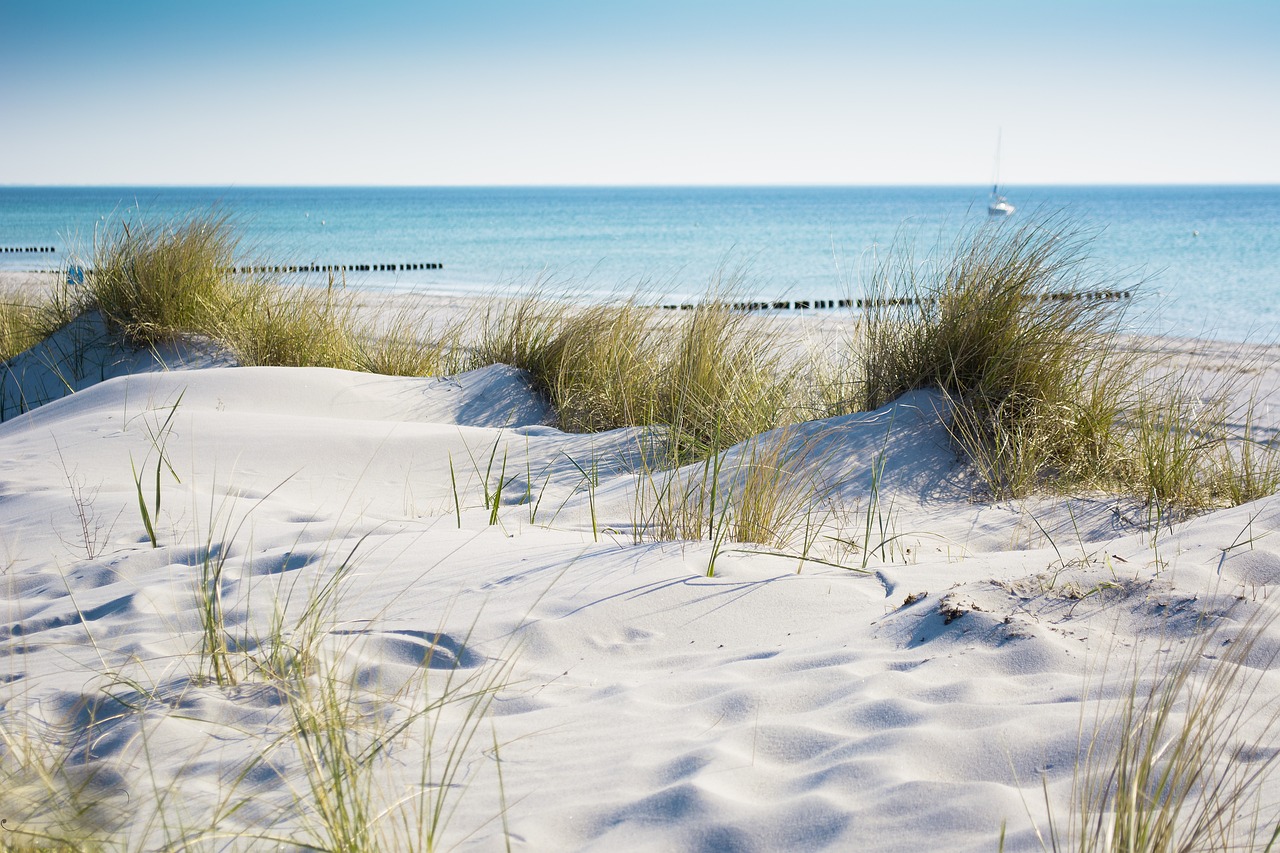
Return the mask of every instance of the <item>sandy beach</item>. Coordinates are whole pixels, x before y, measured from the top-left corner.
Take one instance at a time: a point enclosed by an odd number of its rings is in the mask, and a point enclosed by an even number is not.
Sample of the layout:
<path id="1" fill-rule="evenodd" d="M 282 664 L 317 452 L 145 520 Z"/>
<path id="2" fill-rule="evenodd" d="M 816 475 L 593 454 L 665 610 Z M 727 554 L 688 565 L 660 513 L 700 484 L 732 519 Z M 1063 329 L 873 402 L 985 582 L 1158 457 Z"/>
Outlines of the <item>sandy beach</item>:
<path id="1" fill-rule="evenodd" d="M 1280 2 L 1084 3 L 829 2 L 272 2 L 2 3 L 0 19 L 0 853 L 1280 853 L 1280 109 Z"/>
<path id="2" fill-rule="evenodd" d="M 331 809 L 359 807 L 352 820 L 386 849 L 779 851 L 786 850 L 1039 850 L 1070 821 L 1074 792 L 1099 770 L 1085 759 L 1113 747 L 1126 697 L 1143 693 L 1183 654 L 1204 674 L 1240 639 L 1261 631 L 1239 675 L 1244 714 L 1227 722 L 1221 757 L 1263 768 L 1277 754 L 1269 724 L 1280 692 L 1273 590 L 1280 581 L 1280 504 L 1268 499 L 1154 526 L 1137 503 L 1100 494 L 975 503 L 971 479 L 947 437 L 943 397 L 918 390 L 877 411 L 815 421 L 760 439 L 784 443 L 805 461 L 805 488 L 821 482 L 822 496 L 800 520 L 844 537 L 805 554 L 728 541 L 655 541 L 643 531 L 660 483 L 706 476 L 703 464 L 655 474 L 641 427 L 574 435 L 549 426 L 554 414 L 523 373 L 500 364 L 449 377 L 401 378 L 316 368 L 236 367 L 215 349 L 188 344 L 139 353 L 91 352 L 82 379 L 69 383 L 32 355 L 11 361 L 7 382 L 45 403 L 0 423 L 0 670 L 5 783 L 0 819 L 30 839 L 73 832 L 122 849 L 298 849 L 334 846 Z M 1212 353 L 1201 372 L 1250 370 L 1264 401 L 1280 384 L 1280 352 L 1218 343 L 1159 340 L 1168 351 Z M 756 443 L 731 448 L 716 476 L 728 490 Z M 1280 784 L 1263 781 L 1256 813 L 1268 836 Z M 1274 433 L 1279 412 L 1264 403 L 1255 426 Z M 767 323 L 845 323 L 834 314 Z"/>

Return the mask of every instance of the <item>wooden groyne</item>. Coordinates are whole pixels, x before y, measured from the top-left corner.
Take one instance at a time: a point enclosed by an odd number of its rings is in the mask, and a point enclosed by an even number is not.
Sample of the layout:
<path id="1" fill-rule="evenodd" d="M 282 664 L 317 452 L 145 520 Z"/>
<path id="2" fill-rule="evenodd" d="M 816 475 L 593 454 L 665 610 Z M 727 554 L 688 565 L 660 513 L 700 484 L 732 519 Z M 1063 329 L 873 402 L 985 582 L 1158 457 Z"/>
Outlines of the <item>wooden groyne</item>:
<path id="1" fill-rule="evenodd" d="M 268 273 L 350 272 L 393 272 L 427 270 L 440 270 L 444 268 L 444 264 L 440 262 L 406 262 L 402 263 L 302 264 L 260 264 L 231 267 L 228 271 L 241 274 Z M 37 254 L 57 253 L 56 247 L 0 247 L 0 253 Z"/>
<path id="2" fill-rule="evenodd" d="M 743 312 L 801 310 L 863 309 L 931 305 L 937 300 L 907 297 L 865 298 L 776 300 L 772 301 L 736 302 L 729 305 L 732 310 Z M 1132 291 L 1101 290 L 1097 291 L 1066 291 L 1041 294 L 1037 297 L 1038 301 L 1118 301 L 1132 299 Z M 696 310 L 700 303 L 668 303 L 660 306 L 664 310 Z"/>
<path id="3" fill-rule="evenodd" d="M 42 254 L 57 253 L 56 247 L 0 247 L 0 253 L 37 254 Z"/>
<path id="4" fill-rule="evenodd" d="M 340 264 L 265 265 L 251 265 L 231 268 L 232 272 L 243 274 L 266 273 L 306 273 L 310 272 L 327 273 L 352 272 L 392 272 L 426 270 L 439 270 L 445 268 L 442 262 L 409 262 L 404 263 Z"/>
<path id="5" fill-rule="evenodd" d="M 439 270 L 444 268 L 444 264 L 439 262 L 408 262 L 404 263 L 335 264 L 260 264 L 230 267 L 225 271 L 237 274 L 267 274 L 341 273 L 354 272 L 392 272 L 426 270 Z M 69 274 L 80 277 L 93 271 L 91 267 L 73 266 L 68 269 Z M 47 272 L 56 272 L 56 270 L 47 270 Z"/>

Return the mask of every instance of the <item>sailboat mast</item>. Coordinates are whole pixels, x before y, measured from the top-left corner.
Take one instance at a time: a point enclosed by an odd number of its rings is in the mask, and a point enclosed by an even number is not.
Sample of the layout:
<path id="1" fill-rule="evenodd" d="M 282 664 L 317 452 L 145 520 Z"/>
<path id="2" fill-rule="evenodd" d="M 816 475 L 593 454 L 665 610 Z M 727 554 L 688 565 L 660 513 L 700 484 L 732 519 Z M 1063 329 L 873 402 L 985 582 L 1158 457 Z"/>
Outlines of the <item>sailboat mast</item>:
<path id="1" fill-rule="evenodd" d="M 1002 128 L 998 128 L 997 144 L 993 168 L 993 195 L 998 194 L 999 180 L 999 174 L 1001 150 L 1002 134 Z"/>

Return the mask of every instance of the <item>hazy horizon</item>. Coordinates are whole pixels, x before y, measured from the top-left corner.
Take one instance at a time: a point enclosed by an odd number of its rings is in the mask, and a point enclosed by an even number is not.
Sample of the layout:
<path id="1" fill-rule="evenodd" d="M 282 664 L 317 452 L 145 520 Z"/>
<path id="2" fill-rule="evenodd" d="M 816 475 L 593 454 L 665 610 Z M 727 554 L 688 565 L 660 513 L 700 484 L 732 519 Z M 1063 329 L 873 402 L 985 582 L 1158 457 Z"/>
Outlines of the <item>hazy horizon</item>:
<path id="1" fill-rule="evenodd" d="M 358 183 L 338 184 L 316 183 L 266 183 L 178 182 L 81 183 L 0 183 L 3 188 L 86 188 L 107 189 L 118 188 L 199 189 L 236 188 L 259 189 L 360 189 L 364 188 L 405 189 L 653 189 L 796 189 L 921 188 L 989 187 L 990 181 L 926 183 L 704 183 L 698 184 L 648 183 L 462 184 L 388 183 Z M 1035 189 L 1052 188 L 1143 188 L 1178 187 L 1269 188 L 1280 187 L 1280 180 L 1259 182 L 1114 182 L 1110 183 L 1070 182 L 1015 184 L 1002 180 L 1002 188 L 1010 186 Z"/>

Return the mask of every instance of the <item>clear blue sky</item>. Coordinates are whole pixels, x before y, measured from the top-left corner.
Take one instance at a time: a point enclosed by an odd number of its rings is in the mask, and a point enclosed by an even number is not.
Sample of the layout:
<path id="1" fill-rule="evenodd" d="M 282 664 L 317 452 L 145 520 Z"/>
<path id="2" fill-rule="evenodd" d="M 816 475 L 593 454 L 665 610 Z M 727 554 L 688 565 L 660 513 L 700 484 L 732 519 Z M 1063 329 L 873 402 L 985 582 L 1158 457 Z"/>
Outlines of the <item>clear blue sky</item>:
<path id="1" fill-rule="evenodd" d="M 981 184 L 991 179 L 998 128 L 1003 128 L 1002 183 L 1280 183 L 1280 0 L 1005 0 L 998 2 L 784 0 L 649 0 L 642 2 L 551 0 L 341 0 L 92 0 L 0 0 L 0 184 Z"/>

